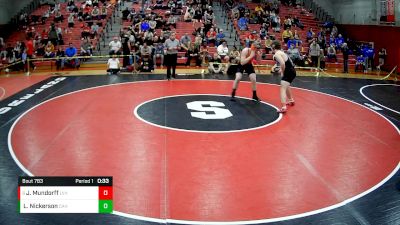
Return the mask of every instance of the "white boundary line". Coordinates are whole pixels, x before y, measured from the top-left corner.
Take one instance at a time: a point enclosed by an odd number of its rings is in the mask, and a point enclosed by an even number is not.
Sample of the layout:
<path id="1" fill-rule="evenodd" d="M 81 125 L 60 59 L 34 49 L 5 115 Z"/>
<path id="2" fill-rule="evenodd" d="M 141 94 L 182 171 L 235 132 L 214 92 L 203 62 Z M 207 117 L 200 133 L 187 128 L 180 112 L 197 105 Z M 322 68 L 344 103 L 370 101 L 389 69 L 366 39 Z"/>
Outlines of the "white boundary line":
<path id="1" fill-rule="evenodd" d="M 377 184 L 369 189 L 344 201 L 328 207 L 304 213 L 283 217 L 267 219 L 240 221 L 214 222 L 210 221 L 192 221 L 184 220 L 162 219 L 133 215 L 117 211 L 114 211 L 113 214 L 142 221 L 146 221 L 165 224 L 170 223 L 204 225 L 228 225 L 251 224 L 269 223 L 294 219 L 305 217 L 318 214 L 341 207 L 354 201 L 368 194 L 377 189 L 395 175 L 400 168 L 400 161 L 392 172 L 387 177 Z M 170 82 L 189 81 L 234 82 L 230 80 L 194 79 L 180 79 L 172 81 L 158 80 L 140 81 L 103 85 L 79 90 L 64 94 L 47 100 L 31 108 L 19 116 L 12 125 L 8 134 L 8 146 L 10 154 L 17 165 L 23 172 L 30 176 L 34 176 L 31 172 L 24 167 L 15 155 L 11 142 L 11 138 L 13 130 L 20 119 L 29 112 L 37 107 L 50 101 L 68 95 L 84 91 L 103 87 L 136 83 L 153 82 Z M 400 130 L 387 118 L 375 111 L 359 103 L 351 101 L 347 99 L 329 94 L 301 88 L 293 87 L 294 89 L 303 90 L 336 98 L 355 104 L 375 113 L 383 118 L 393 126 L 400 136 Z M 261 83 L 257 84 L 279 86 L 278 84 Z M 246 81 L 241 82 L 250 83 Z"/>
<path id="2" fill-rule="evenodd" d="M 374 86 L 395 86 L 400 87 L 400 85 L 392 84 L 374 84 L 370 85 L 366 85 L 362 87 L 361 87 L 359 91 L 362 96 L 371 102 L 379 106 L 395 113 L 400 114 L 400 112 L 392 109 L 377 102 L 373 100 L 366 96 L 367 95 L 363 93 L 363 90 L 366 88 Z"/>
<path id="3" fill-rule="evenodd" d="M 0 102 L 6 94 L 6 90 L 2 87 L 0 87 L 0 91 L 1 89 L 3 93 L 0 97 Z"/>
<path id="4" fill-rule="evenodd" d="M 135 107 L 134 112 L 135 117 L 136 117 L 143 122 L 157 127 L 176 131 L 190 132 L 199 133 L 229 133 L 242 132 L 255 130 L 264 128 L 270 126 L 279 122 L 282 118 L 283 117 L 281 113 L 279 113 L 279 115 L 277 119 L 267 124 L 260 126 L 252 128 L 238 130 L 220 131 L 211 131 L 191 130 L 183 129 L 164 126 L 150 122 L 144 119 L 139 115 L 138 116 L 137 110 L 142 106 L 150 102 L 168 98 L 180 97 L 189 96 L 213 96 L 226 97 L 230 97 L 229 95 L 211 94 L 186 94 L 188 95 L 182 94 L 184 95 L 174 95 L 161 97 L 153 99 L 147 101 L 142 103 Z M 260 101 L 260 103 L 270 106 L 275 109 L 277 110 L 279 109 L 275 106 L 266 102 Z M 244 99 L 252 101 L 252 99 L 244 97 L 236 97 L 239 98 Z"/>

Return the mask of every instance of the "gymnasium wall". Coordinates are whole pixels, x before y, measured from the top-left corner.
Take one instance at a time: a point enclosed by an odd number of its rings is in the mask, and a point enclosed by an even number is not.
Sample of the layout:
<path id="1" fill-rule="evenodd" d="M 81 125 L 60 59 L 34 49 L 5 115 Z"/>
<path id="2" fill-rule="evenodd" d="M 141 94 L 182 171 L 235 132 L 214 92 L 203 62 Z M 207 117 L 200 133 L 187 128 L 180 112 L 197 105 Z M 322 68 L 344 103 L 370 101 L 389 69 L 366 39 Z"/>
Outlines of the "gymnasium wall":
<path id="1" fill-rule="evenodd" d="M 32 1 L 30 0 L 0 0 L 0 25 L 8 23 L 13 16 L 15 15 L 22 9 Z"/>
<path id="2" fill-rule="evenodd" d="M 317 4 L 323 8 L 331 15 L 341 24 L 353 24 L 374 25 L 378 25 L 381 14 L 380 13 L 380 0 L 314 0 Z M 395 7 L 396 25 L 400 27 L 400 0 L 395 0 Z"/>
<path id="3" fill-rule="evenodd" d="M 398 68 L 398 71 L 400 71 L 400 43 L 399 39 L 400 35 L 400 28 L 396 27 L 383 26 L 369 25 L 340 25 L 338 29 L 343 31 L 355 40 L 362 41 L 374 42 L 376 51 L 375 64 L 377 64 L 378 60 L 378 52 L 382 47 L 386 48 L 388 55 L 386 63 L 386 69 L 392 70 L 397 64 Z"/>

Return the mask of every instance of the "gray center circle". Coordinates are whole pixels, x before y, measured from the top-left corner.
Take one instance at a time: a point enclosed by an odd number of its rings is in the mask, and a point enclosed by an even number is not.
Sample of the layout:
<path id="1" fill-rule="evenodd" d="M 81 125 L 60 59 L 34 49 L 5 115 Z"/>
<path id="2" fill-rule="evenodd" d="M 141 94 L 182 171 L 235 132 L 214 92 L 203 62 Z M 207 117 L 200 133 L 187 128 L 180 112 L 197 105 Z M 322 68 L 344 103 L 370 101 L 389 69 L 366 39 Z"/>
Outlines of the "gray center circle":
<path id="1" fill-rule="evenodd" d="M 146 123 L 159 127 L 174 130 L 192 132 L 221 133 L 230 132 L 238 132 L 258 129 L 266 127 L 276 123 L 282 118 L 282 115 L 278 114 L 275 106 L 265 102 L 256 102 L 251 99 L 237 96 L 236 101 L 230 101 L 230 96 L 206 94 L 191 94 L 189 95 L 183 95 L 167 96 L 150 100 L 138 105 L 134 110 L 134 115 L 139 119 Z"/>

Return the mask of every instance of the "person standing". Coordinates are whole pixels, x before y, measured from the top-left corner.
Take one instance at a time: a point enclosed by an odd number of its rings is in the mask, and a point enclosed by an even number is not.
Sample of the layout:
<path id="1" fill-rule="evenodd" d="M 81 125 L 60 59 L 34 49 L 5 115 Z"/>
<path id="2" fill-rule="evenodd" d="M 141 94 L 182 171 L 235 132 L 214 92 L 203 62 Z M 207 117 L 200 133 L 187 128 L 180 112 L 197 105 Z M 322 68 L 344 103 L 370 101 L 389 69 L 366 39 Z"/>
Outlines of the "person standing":
<path id="1" fill-rule="evenodd" d="M 342 47 L 342 51 L 344 62 L 343 60 L 344 69 L 344 73 L 348 73 L 348 63 L 349 49 L 347 45 L 347 43 L 343 43 Z"/>
<path id="2" fill-rule="evenodd" d="M 33 68 L 34 71 L 36 67 L 34 64 L 32 60 L 34 51 L 34 47 L 33 43 L 32 38 L 30 38 L 28 37 L 26 45 L 26 49 L 27 59 L 28 59 L 30 68 Z M 27 72 L 29 72 L 28 70 Z"/>
<path id="3" fill-rule="evenodd" d="M 295 102 L 292 95 L 290 86 L 292 82 L 295 78 L 296 76 L 296 72 L 294 64 L 292 61 L 282 50 L 280 42 L 277 41 L 273 43 L 274 54 L 273 59 L 279 64 L 280 68 L 281 77 L 280 96 L 281 101 L 282 105 L 281 109 L 278 110 L 278 113 L 285 113 L 287 110 L 287 105 L 294 106 Z"/>
<path id="4" fill-rule="evenodd" d="M 166 40 L 164 44 L 165 48 L 165 63 L 167 67 L 167 79 L 170 80 L 171 78 L 171 71 L 172 73 L 172 78 L 175 79 L 176 77 L 175 70 L 176 72 L 177 59 L 177 55 L 180 44 L 180 42 L 175 38 L 176 36 L 175 32 L 174 34 L 173 32 L 167 40 Z"/>
<path id="5" fill-rule="evenodd" d="M 317 43 L 315 39 L 312 42 L 312 43 L 309 48 L 311 58 L 313 66 L 314 67 L 318 67 L 318 61 L 320 54 L 320 47 Z"/>
<path id="6" fill-rule="evenodd" d="M 236 90 L 241 79 L 244 71 L 248 74 L 252 84 L 253 96 L 254 97 L 252 97 L 254 101 L 260 101 L 260 100 L 257 95 L 256 90 L 256 74 L 253 65 L 253 61 L 256 55 L 256 50 L 258 49 L 254 46 L 256 45 L 251 45 L 251 47 L 246 47 L 242 50 L 240 58 L 240 64 L 238 67 L 235 80 L 234 80 L 232 92 L 231 97 L 231 101 L 235 101 Z"/>

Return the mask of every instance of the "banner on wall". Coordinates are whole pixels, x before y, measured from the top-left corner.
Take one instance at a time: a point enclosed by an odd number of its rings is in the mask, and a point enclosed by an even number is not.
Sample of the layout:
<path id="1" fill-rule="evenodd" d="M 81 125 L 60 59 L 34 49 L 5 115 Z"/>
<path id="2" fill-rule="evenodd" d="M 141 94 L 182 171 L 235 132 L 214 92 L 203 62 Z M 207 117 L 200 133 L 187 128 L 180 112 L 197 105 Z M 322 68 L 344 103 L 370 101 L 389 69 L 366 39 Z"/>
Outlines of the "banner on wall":
<path id="1" fill-rule="evenodd" d="M 381 0 L 380 3 L 381 12 L 381 16 L 380 21 L 383 22 L 395 23 L 395 0 Z"/>
<path id="2" fill-rule="evenodd" d="M 387 0 L 387 22 L 395 22 L 395 0 Z"/>

